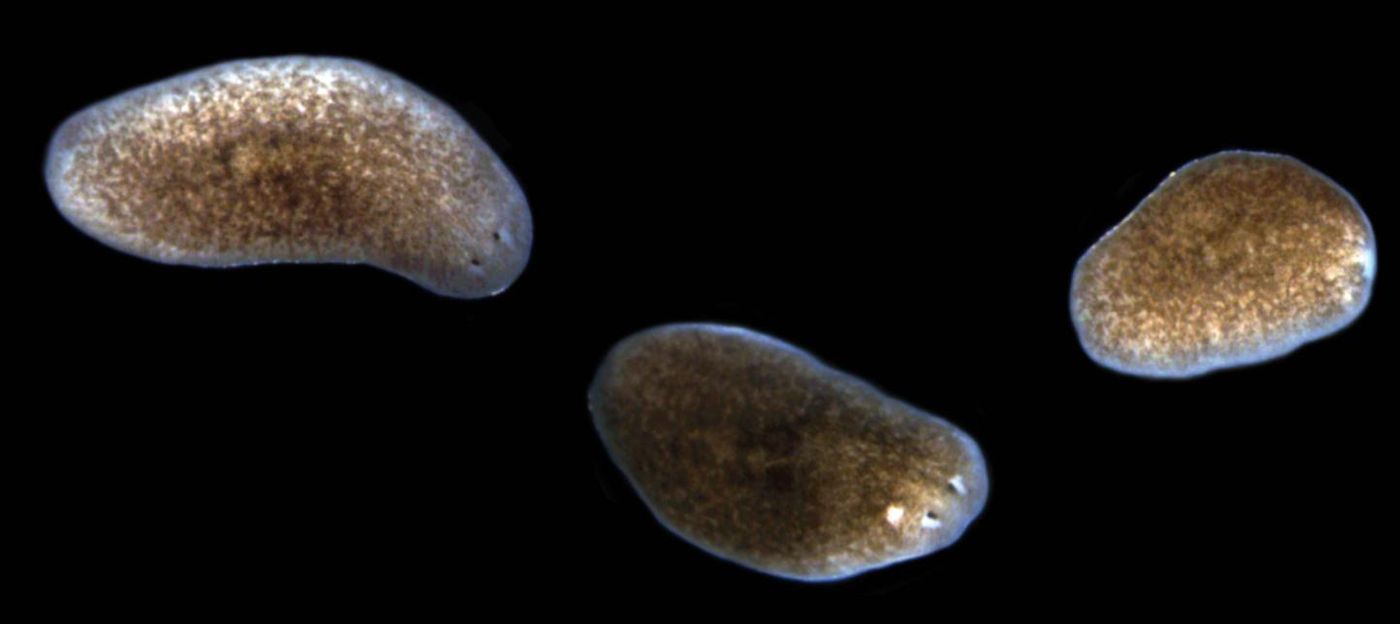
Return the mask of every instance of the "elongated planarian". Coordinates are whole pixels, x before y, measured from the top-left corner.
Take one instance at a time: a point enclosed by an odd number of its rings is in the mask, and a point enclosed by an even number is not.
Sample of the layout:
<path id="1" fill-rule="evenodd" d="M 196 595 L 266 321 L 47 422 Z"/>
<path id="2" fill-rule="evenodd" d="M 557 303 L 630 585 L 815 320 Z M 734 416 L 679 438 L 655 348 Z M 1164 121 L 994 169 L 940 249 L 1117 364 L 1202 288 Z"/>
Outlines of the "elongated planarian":
<path id="1" fill-rule="evenodd" d="M 1376 269 L 1376 241 L 1370 222 L 1353 197 L 1329 178 L 1292 157 L 1266 153 L 1229 151 L 1193 161 L 1170 175 L 1120 223 L 1084 253 L 1073 274 L 1070 299 L 1072 319 L 1086 353 L 1105 367 L 1137 376 L 1182 378 L 1279 357 L 1303 344 L 1340 330 L 1359 316 L 1368 303 Z"/>
<path id="2" fill-rule="evenodd" d="M 982 510 L 988 491 L 988 477 L 979 447 L 967 434 L 946 421 L 887 396 L 865 382 L 831 368 L 793 346 L 749 330 L 707 323 L 655 327 L 627 338 L 613 348 L 599 368 L 588 395 L 594 423 L 610 455 L 660 522 L 684 539 L 717 556 L 774 576 L 811 581 L 836 580 L 930 553 L 954 543 Z"/>
<path id="3" fill-rule="evenodd" d="M 102 101 L 70 117 L 57 131 L 47 152 L 46 175 L 49 190 L 62 215 L 83 232 L 118 250 L 163 263 L 221 267 L 270 263 L 364 263 L 397 273 L 439 294 L 467 298 L 485 297 L 507 288 L 525 268 L 533 238 L 530 212 L 520 187 L 495 153 L 451 107 L 393 74 L 361 62 L 339 58 L 279 57 L 229 62 L 177 76 Z"/>

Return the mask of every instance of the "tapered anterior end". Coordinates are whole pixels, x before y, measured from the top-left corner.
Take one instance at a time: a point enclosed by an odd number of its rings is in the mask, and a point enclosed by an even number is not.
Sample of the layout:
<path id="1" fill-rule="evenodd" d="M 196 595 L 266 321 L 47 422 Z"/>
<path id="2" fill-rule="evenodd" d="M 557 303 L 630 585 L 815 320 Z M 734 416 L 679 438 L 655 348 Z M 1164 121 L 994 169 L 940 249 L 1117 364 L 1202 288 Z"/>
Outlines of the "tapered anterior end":
<path id="1" fill-rule="evenodd" d="M 816 583 L 837 582 L 931 555 L 956 545 L 985 509 L 990 491 L 990 481 L 985 461 L 975 441 L 963 431 L 935 417 L 944 428 L 935 438 L 942 440 L 936 450 L 925 457 L 926 465 L 907 474 L 920 476 L 918 481 L 894 482 L 895 487 L 874 497 L 883 505 L 866 520 L 865 535 L 846 546 L 830 549 L 820 557 L 807 559 L 801 565 L 781 570 L 778 575 L 793 580 Z M 906 459 L 905 465 L 917 464 Z M 886 458 L 895 463 L 898 458 Z"/>
<path id="2" fill-rule="evenodd" d="M 922 484 L 922 494 L 909 500 L 921 501 L 911 507 L 916 517 L 917 537 L 906 558 L 920 557 L 948 547 L 957 542 L 968 528 L 981 514 L 986 505 L 990 491 L 990 481 L 985 460 L 980 448 L 970 435 L 953 425 L 939 419 L 947 430 L 938 437 L 942 446 L 928 455 L 929 467 L 922 473 L 927 475 Z"/>
<path id="3" fill-rule="evenodd" d="M 964 443 L 964 458 L 963 466 L 954 476 L 949 478 L 945 489 L 956 495 L 962 504 L 960 509 L 967 518 L 968 525 L 980 514 L 986 505 L 990 492 L 990 478 L 986 461 L 981 449 L 972 437 L 961 430 L 956 430 Z"/>
<path id="4" fill-rule="evenodd" d="M 490 234 L 490 244 L 496 246 L 500 260 L 496 278 L 488 283 L 491 289 L 490 294 L 498 294 L 513 284 L 522 274 L 526 268 L 532 251 L 534 238 L 533 219 L 524 194 L 517 188 L 506 205 L 500 212 L 514 216 Z"/>
<path id="5" fill-rule="evenodd" d="M 285 263 L 366 263 L 403 276 L 436 293 L 459 298 L 483 298 L 506 290 L 525 269 L 533 237 L 530 211 L 520 186 L 484 140 L 449 106 L 397 76 L 366 63 L 340 58 L 292 56 L 234 61 L 183 74 L 127 92 L 89 107 L 64 123 L 52 138 L 45 164 L 48 187 L 61 213 L 84 233 L 120 251 L 158 262 L 214 267 Z"/>
<path id="6" fill-rule="evenodd" d="M 1076 267 L 1071 287 L 1071 315 L 1083 348 L 1093 361 L 1120 373 L 1149 378 L 1188 379 L 1219 370 L 1256 364 L 1286 355 L 1306 343 L 1330 335 L 1351 323 L 1366 308 L 1375 274 L 1375 237 L 1368 220 L 1357 201 L 1336 182 L 1293 157 L 1268 153 L 1233 150 L 1194 160 L 1171 174 L 1125 218 L 1087 251 Z"/>
<path id="7" fill-rule="evenodd" d="M 527 267 L 533 242 L 533 225 L 528 206 L 523 193 L 516 192 L 494 211 L 511 217 L 472 235 L 469 244 L 462 247 L 453 256 L 430 262 L 425 269 L 418 263 L 419 257 L 394 255 L 380 267 L 403 274 L 426 289 L 440 296 L 464 299 L 482 299 L 500 294 L 515 283 Z M 407 266 L 395 266 L 393 262 L 405 262 Z"/>

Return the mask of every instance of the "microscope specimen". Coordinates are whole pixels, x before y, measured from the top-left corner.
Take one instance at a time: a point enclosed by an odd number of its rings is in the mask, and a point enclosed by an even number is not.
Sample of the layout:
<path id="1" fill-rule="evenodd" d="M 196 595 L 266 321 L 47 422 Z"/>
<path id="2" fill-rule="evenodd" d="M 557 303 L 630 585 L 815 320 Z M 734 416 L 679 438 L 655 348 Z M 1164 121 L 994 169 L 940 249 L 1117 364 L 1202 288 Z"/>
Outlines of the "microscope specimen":
<path id="1" fill-rule="evenodd" d="M 1100 239 L 1080 258 L 1071 281 L 1071 317 L 1083 347 L 1092 359 L 1110 369 L 1137 376 L 1181 378 L 1281 357 L 1301 345 L 1336 332 L 1353 321 L 1367 305 L 1376 271 L 1376 241 L 1368 219 L 1352 196 L 1329 178 L 1291 157 L 1266 153 L 1226 151 L 1189 163 L 1163 181 L 1129 216 Z"/>
<path id="2" fill-rule="evenodd" d="M 161 263 L 216 267 L 279 263 L 363 263 L 397 273 L 438 294 L 475 299 L 504 291 L 524 269 L 533 239 L 531 215 L 522 191 L 500 159 L 452 108 L 399 77 L 360 61 L 320 57 L 277 57 L 229 62 L 187 73 L 121 94 L 74 114 L 54 133 L 44 168 L 50 193 L 63 216 L 84 233 L 118 250 Z"/>
<path id="3" fill-rule="evenodd" d="M 682 538 L 716 556 L 771 575 L 805 581 L 833 581 L 936 551 L 955 542 L 982 510 L 988 494 L 988 476 L 979 446 L 966 433 L 944 420 L 888 396 L 867 383 L 829 367 L 788 343 L 744 329 L 710 324 L 681 324 L 657 327 L 635 334 L 616 345 L 599 368 L 588 397 L 594 423 L 610 455 L 660 522 Z"/>

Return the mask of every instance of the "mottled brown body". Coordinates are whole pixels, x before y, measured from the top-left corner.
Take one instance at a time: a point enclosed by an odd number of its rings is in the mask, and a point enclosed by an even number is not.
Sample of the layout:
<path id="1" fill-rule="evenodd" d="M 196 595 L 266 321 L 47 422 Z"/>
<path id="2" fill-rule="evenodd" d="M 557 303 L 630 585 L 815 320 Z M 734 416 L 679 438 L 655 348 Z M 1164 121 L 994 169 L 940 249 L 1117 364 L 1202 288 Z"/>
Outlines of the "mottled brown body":
<path id="1" fill-rule="evenodd" d="M 451 108 L 398 77 L 360 62 L 323 58 L 285 57 L 233 62 L 178 76 L 113 98 L 74 115 L 58 130 L 50 147 L 47 170 L 50 191 L 64 216 L 91 236 L 122 251 L 161 262 L 210 266 L 289 262 L 368 263 L 400 274 L 434 291 L 451 296 L 482 297 L 505 289 L 523 270 L 532 240 L 532 222 L 522 191 L 496 155 Z"/>
<path id="2" fill-rule="evenodd" d="M 1217 368 L 1255 362 L 1284 354 L 1306 341 L 1331 333 L 1353 320 L 1367 304 L 1375 270 L 1375 241 L 1369 222 L 1352 197 L 1326 177 L 1291 157 L 1249 152 L 1225 152 L 1190 163 L 1169 177 L 1122 222 L 1091 248 L 1078 263 L 1071 289 L 1071 315 L 1087 353 L 1104 365 L 1130 373 L 1152 376 L 1191 376 Z"/>
<path id="3" fill-rule="evenodd" d="M 619 343 L 601 365 L 589 394 L 594 422 L 614 460 L 662 522 L 687 540 L 724 558 L 770 574 L 806 580 L 832 580 L 934 551 L 953 542 L 982 509 L 989 486 L 980 450 L 970 437 L 945 421 L 886 396 L 868 384 L 830 368 L 794 347 L 746 330 L 712 325 L 671 325 L 644 331 Z"/>

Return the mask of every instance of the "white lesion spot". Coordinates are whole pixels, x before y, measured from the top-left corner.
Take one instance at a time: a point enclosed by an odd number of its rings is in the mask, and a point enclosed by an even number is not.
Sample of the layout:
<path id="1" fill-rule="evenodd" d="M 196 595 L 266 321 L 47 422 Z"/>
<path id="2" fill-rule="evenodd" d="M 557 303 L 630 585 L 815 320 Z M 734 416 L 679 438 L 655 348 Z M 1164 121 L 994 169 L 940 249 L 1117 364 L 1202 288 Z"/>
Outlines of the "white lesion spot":
<path id="1" fill-rule="evenodd" d="M 898 526 L 904 515 L 905 511 L 902 506 L 895 505 L 891 505 L 886 509 L 885 519 L 893 526 Z"/>
<path id="2" fill-rule="evenodd" d="M 1361 266 L 1363 279 L 1368 282 L 1374 279 L 1376 259 L 1375 248 L 1373 244 L 1368 244 L 1357 252 L 1357 261 Z"/>
<path id="3" fill-rule="evenodd" d="M 928 512 L 920 519 L 920 526 L 926 529 L 934 529 L 940 527 L 943 523 L 934 514 L 933 512 Z"/>
<path id="4" fill-rule="evenodd" d="M 951 478 L 948 483 L 958 495 L 967 495 L 967 489 L 964 483 L 962 475 L 958 474 Z"/>

